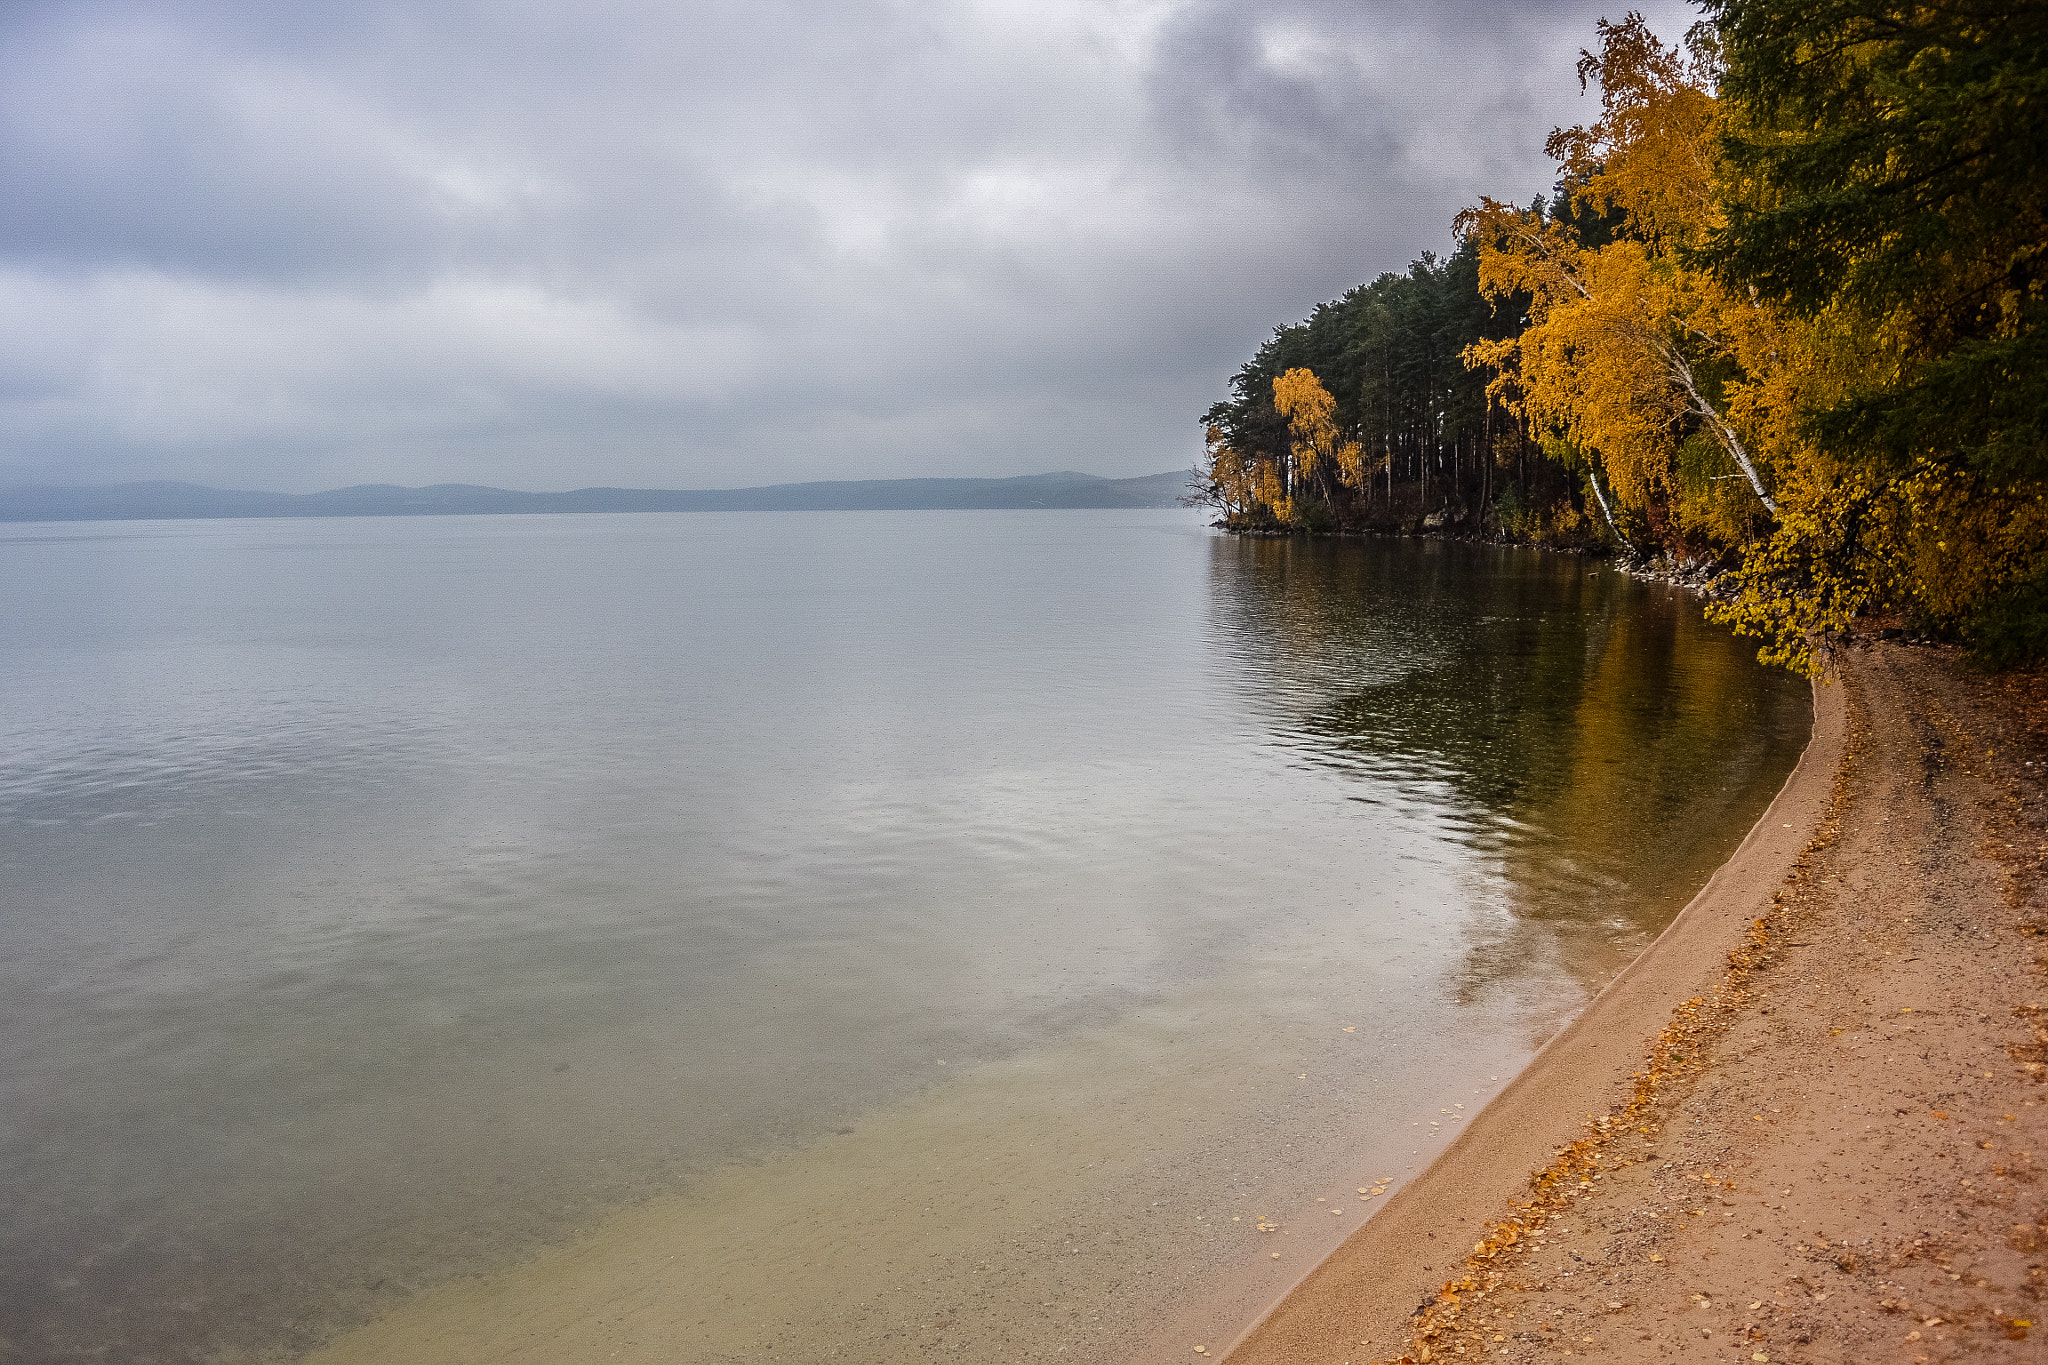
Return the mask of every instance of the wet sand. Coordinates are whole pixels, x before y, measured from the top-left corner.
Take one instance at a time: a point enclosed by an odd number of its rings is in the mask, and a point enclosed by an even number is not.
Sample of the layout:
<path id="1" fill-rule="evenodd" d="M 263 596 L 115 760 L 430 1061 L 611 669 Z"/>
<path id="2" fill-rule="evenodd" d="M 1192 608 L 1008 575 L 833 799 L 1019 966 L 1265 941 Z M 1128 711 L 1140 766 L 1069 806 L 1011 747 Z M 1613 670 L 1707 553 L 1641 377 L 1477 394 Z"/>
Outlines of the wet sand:
<path id="1" fill-rule="evenodd" d="M 1592 1002 L 1434 1164 L 1311 1273 L 1228 1353 L 1233 1363 L 1597 1359 L 1628 1361 L 2041 1361 L 2048 1294 L 2048 1203 L 2038 1179 L 2048 1148 L 2048 993 L 2044 993 L 2043 814 L 2048 731 L 2039 680 L 1975 678 L 1940 651 L 1864 643 L 1844 652 L 1840 682 L 1817 689 L 1815 737 L 1783 791 L 1739 851 L 1642 958 Z"/>

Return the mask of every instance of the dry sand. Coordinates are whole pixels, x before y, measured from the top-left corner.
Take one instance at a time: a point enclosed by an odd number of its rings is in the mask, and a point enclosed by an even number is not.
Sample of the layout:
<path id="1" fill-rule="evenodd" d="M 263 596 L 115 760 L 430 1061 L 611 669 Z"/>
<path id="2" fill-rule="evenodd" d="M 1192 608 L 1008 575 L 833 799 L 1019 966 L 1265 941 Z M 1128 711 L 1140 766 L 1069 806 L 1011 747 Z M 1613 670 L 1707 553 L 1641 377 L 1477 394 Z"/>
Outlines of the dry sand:
<path id="1" fill-rule="evenodd" d="M 1310 1274 L 1228 1353 L 1233 1365 L 1444 1359 L 1795 1362 L 2048 1361 L 2048 1196 L 2039 1180 L 2048 1154 L 2048 914 L 2041 887 L 2048 744 L 2042 680 L 1974 678 L 1942 651 L 1863 642 L 1844 651 L 1837 681 L 1816 690 L 1816 736 L 1778 799 L 1739 851 L 1645 955 L 1586 1009 L 1437 1161 Z"/>

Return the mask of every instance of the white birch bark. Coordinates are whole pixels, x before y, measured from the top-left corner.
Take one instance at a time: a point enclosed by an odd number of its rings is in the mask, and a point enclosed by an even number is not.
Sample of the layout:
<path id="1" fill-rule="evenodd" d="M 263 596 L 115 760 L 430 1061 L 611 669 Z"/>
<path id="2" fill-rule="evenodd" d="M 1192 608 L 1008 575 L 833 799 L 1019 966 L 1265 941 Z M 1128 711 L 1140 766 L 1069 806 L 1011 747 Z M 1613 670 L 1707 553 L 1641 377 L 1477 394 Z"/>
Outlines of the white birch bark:
<path id="1" fill-rule="evenodd" d="M 1775 520 L 1779 515 L 1778 506 L 1765 489 L 1754 465 L 1737 433 L 1701 394 L 1690 366 L 1672 343 L 1652 326 L 1650 333 L 1653 345 L 1666 365 L 1667 373 L 1686 399 L 1685 408 L 1705 423 L 1738 467 L 1756 495 Z M 1567 268 L 1560 271 L 1563 278 L 1583 300 L 1594 301 L 1593 293 Z M 1541 254 L 1548 255 L 1547 244 L 1538 236 L 1524 232 L 1523 238 Z M 1712 338 L 1693 329 L 1695 334 L 1712 344 Z"/>
<path id="2" fill-rule="evenodd" d="M 1689 365 L 1673 345 L 1659 336 L 1657 345 L 1672 380 L 1686 396 L 1686 409 L 1705 423 L 1742 472 L 1756 495 L 1775 519 L 1780 510 L 1762 485 L 1759 475 L 1737 433 L 1701 394 Z"/>
<path id="3" fill-rule="evenodd" d="M 1630 547 L 1630 542 L 1619 530 L 1608 503 L 1601 488 L 1597 467 L 1589 467 L 1589 481 L 1597 501 L 1616 539 L 1625 547 Z"/>

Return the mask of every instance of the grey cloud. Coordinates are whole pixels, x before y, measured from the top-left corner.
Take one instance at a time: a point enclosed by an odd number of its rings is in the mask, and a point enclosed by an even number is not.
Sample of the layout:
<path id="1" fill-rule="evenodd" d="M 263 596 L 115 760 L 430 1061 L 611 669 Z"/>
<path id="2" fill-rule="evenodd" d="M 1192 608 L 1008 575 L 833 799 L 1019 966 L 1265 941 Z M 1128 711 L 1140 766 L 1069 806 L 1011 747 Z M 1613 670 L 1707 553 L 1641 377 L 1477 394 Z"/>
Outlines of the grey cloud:
<path id="1" fill-rule="evenodd" d="M 1068 466 L 1129 475 L 1185 463 L 1197 449 L 1195 416 L 1270 327 L 1447 239 L 1450 214 L 1481 191 L 1524 198 L 1548 183 L 1541 133 L 1583 111 L 1570 66 L 1599 5 L 1086 3 L 749 5 L 596 0 L 581 4 L 415 2 L 347 5 L 45 4 L 0 13 L 0 20 L 0 480 L 178 477 L 292 490 L 363 479 L 479 481 L 538 488 L 597 483 L 696 485 L 815 477 L 1009 473 Z M 1668 2 L 1650 17 L 1675 34 L 1690 12 Z"/>

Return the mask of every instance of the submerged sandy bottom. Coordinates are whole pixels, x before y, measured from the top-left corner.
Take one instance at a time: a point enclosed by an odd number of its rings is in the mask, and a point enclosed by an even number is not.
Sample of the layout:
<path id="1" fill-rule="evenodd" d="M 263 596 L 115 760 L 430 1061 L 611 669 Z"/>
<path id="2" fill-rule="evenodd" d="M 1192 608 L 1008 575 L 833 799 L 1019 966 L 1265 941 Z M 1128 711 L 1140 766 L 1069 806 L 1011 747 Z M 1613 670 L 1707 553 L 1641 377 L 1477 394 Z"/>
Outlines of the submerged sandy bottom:
<path id="1" fill-rule="evenodd" d="M 1156 1012 L 1064 1048 L 982 1067 L 811 1145 L 715 1175 L 687 1191 L 612 1213 L 582 1236 L 497 1273 L 433 1287 L 311 1357 L 318 1362 L 624 1361 L 999 1359 L 1132 1360 L 1224 1342 L 1351 1231 L 1371 1208 L 1356 1187 L 1415 1172 L 1526 1056 L 1526 1037 L 1477 1038 L 1458 1068 L 1422 1074 L 1393 1066 L 1341 1018 L 1299 1019 L 1286 1055 L 1240 1053 L 1220 1065 L 1214 1035 L 1244 1019 L 1239 999 Z"/>

